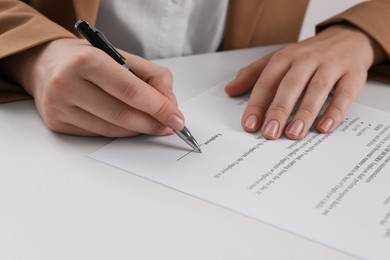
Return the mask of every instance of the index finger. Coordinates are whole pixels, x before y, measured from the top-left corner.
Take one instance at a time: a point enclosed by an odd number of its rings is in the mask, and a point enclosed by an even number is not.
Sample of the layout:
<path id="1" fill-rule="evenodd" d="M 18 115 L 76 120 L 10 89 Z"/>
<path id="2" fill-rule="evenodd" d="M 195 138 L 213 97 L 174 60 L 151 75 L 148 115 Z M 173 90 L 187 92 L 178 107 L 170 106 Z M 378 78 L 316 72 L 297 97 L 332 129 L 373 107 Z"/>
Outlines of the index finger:
<path id="1" fill-rule="evenodd" d="M 157 90 L 177 105 L 177 100 L 173 92 L 173 77 L 171 72 L 169 69 L 147 60 L 139 56 L 135 55 L 122 51 L 121 54 L 126 58 L 126 62 L 139 77 Z"/>
<path id="2" fill-rule="evenodd" d="M 85 80 L 89 81 L 98 86 L 107 93 L 134 108 L 148 114 L 167 126 L 174 130 L 181 130 L 184 126 L 184 117 L 178 109 L 176 105 L 154 88 L 117 63 L 102 51 L 97 49 L 92 51 L 93 55 L 86 54 L 82 57 L 84 66 L 81 66 L 80 74 Z M 101 104 L 105 106 L 110 104 Z"/>

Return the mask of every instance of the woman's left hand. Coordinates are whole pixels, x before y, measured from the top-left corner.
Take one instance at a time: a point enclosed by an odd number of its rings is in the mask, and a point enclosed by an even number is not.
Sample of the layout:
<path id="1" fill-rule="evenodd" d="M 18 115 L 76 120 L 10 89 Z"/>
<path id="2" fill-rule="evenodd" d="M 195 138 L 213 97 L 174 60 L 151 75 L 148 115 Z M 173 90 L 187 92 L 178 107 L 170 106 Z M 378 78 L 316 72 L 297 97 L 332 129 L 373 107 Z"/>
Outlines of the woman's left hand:
<path id="1" fill-rule="evenodd" d="M 378 43 L 357 28 L 347 25 L 335 25 L 323 31 L 317 35 L 304 41 L 290 45 L 274 52 L 260 59 L 240 70 L 235 79 L 228 84 L 225 89 L 228 95 L 233 96 L 241 95 L 252 89 L 251 96 L 242 118 L 242 127 L 249 132 L 256 132 L 261 128 L 263 136 L 268 139 L 278 139 L 284 131 L 286 136 L 291 139 L 302 139 L 311 127 L 330 93 L 334 87 L 334 96 L 326 110 L 319 120 L 317 126 L 317 130 L 322 133 L 328 133 L 335 129 L 343 118 L 348 108 L 365 84 L 368 70 L 372 65 L 386 60 L 385 52 Z M 294 108 L 302 96 L 298 109 L 289 124 L 287 122 Z"/>

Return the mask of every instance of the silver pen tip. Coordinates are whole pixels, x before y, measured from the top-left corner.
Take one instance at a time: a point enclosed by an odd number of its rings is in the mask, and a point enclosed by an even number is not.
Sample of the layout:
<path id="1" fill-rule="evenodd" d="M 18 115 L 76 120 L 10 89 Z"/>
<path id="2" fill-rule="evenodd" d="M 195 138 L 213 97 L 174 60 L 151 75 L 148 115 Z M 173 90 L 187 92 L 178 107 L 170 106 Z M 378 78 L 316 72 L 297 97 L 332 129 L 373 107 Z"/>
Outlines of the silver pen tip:
<path id="1" fill-rule="evenodd" d="M 202 152 L 199 145 L 198 144 L 195 139 L 193 141 L 195 145 L 194 147 L 193 147 L 195 152 L 202 153 Z"/>
<path id="2" fill-rule="evenodd" d="M 195 152 L 202 153 L 202 152 L 199 145 L 195 139 L 186 127 L 185 128 L 185 125 L 183 129 L 179 131 L 175 131 L 175 133 L 189 145 L 192 147 Z"/>
<path id="3" fill-rule="evenodd" d="M 192 147 L 195 152 L 202 153 L 202 152 L 199 145 L 193 136 L 191 136 L 193 135 L 189 136 L 186 140 L 187 143 Z"/>

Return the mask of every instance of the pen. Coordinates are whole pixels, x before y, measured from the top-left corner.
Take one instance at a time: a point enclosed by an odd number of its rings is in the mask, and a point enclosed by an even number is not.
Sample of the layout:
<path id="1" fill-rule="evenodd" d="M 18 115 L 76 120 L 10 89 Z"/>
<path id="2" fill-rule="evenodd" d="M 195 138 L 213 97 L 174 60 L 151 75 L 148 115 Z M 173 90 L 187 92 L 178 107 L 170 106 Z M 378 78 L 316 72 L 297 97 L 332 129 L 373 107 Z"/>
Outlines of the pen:
<path id="1" fill-rule="evenodd" d="M 96 27 L 83 20 L 79 20 L 75 25 L 75 27 L 91 44 L 93 46 L 100 49 L 106 53 L 112 58 L 136 76 L 139 77 L 125 62 L 125 58 L 118 52 L 108 40 L 103 33 L 99 31 Z M 196 151 L 202 153 L 199 145 L 185 125 L 181 131 L 175 131 L 175 133 Z"/>

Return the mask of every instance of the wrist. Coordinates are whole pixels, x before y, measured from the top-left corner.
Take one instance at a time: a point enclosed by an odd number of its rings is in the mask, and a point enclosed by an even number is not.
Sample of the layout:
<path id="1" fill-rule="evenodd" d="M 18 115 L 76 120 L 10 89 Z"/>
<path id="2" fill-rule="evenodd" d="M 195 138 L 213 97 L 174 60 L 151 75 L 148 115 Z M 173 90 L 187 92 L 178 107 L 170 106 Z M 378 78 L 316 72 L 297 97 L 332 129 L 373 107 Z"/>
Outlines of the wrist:
<path id="1" fill-rule="evenodd" d="M 372 37 L 364 31 L 360 29 L 352 24 L 345 22 L 328 27 L 324 32 L 330 30 L 335 31 L 339 33 L 344 33 L 344 37 L 350 38 L 355 46 L 351 46 L 351 48 L 357 47 L 361 54 L 361 55 L 365 55 L 365 61 L 367 69 L 374 65 L 382 62 L 386 60 L 387 56 L 385 51 L 377 41 Z"/>
<path id="2" fill-rule="evenodd" d="M 26 92 L 33 96 L 33 90 L 35 70 L 36 66 L 35 65 L 41 53 L 47 44 L 46 43 L 15 54 L 14 54 L 1 60 L 1 67 L 3 75 L 9 80 L 16 83 L 20 86 L 23 87 Z"/>

